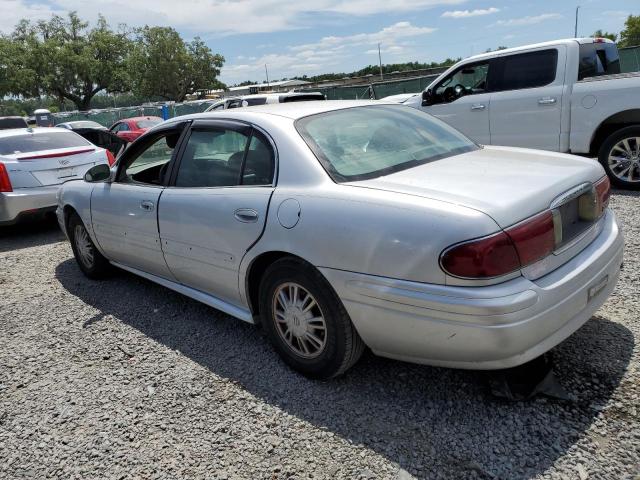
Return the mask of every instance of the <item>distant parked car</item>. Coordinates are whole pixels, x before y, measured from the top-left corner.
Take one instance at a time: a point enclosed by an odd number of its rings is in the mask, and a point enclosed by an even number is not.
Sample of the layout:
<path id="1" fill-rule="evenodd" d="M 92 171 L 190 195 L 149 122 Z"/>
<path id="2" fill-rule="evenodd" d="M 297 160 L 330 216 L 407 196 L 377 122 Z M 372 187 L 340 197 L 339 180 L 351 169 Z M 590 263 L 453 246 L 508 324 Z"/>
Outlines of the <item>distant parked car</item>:
<path id="1" fill-rule="evenodd" d="M 112 264 L 168 287 L 245 321 L 260 324 L 284 360 L 295 369 L 315 378 L 339 375 L 356 362 L 366 345 L 379 355 L 412 362 L 468 369 L 497 369 L 515 366 L 536 358 L 567 338 L 591 317 L 613 290 L 619 277 L 624 242 L 613 212 L 608 209 L 609 181 L 601 165 L 589 159 L 549 152 L 503 147 L 481 147 L 441 121 L 410 107 L 373 101 L 331 101 L 274 105 L 177 117 L 154 128 L 125 151 L 111 171 L 105 164 L 91 168 L 83 182 L 69 182 L 61 188 L 57 212 L 59 221 L 70 240 L 79 267 L 90 279 L 102 276 Z"/>
<path id="2" fill-rule="evenodd" d="M 27 122 L 24 117 L 16 116 L 7 116 L 5 117 L 0 117 L 0 130 L 19 128 L 27 128 L 28 126 Z"/>
<path id="3" fill-rule="evenodd" d="M 56 127 L 65 128 L 70 130 L 74 130 L 90 128 L 97 129 L 108 130 L 107 128 L 99 123 L 94 121 L 84 120 L 79 120 L 77 121 L 73 121 L 60 123 L 56 124 Z"/>
<path id="4" fill-rule="evenodd" d="M 225 98 L 214 103 L 205 110 L 205 112 L 236 108 L 269 104 L 285 103 L 318 100 L 327 100 L 323 93 L 316 92 L 289 92 L 285 93 L 279 93 L 259 94 Z"/>
<path id="5" fill-rule="evenodd" d="M 0 130 L 0 225 L 10 225 L 27 216 L 42 214 L 55 209 L 57 192 L 61 184 L 69 180 L 81 179 L 89 168 L 99 164 L 112 164 L 114 160 L 113 156 L 102 148 L 97 147 L 75 133 L 61 128 L 36 128 L 32 129 Z"/>
<path id="6" fill-rule="evenodd" d="M 119 137 L 102 125 L 96 122 L 83 120 L 60 123 L 55 126 L 68 129 L 80 135 L 95 145 L 106 149 L 112 153 L 116 158 L 126 146 L 128 142 L 124 139 Z"/>
<path id="7" fill-rule="evenodd" d="M 109 131 L 115 134 L 122 139 L 131 142 L 135 140 L 152 127 L 162 122 L 162 118 L 155 116 L 146 116 L 142 117 L 135 117 L 121 120 L 117 122 L 109 128 Z"/>

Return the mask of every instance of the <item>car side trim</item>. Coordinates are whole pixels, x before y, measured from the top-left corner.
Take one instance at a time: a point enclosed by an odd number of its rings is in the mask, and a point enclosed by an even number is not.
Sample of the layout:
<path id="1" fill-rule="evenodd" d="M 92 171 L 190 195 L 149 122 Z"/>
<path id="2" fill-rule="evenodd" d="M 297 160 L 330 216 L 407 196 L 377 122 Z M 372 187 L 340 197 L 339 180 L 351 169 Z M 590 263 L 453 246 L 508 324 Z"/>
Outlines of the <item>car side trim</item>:
<path id="1" fill-rule="evenodd" d="M 168 288 L 193 299 L 230 315 L 234 317 L 249 323 L 255 323 L 250 311 L 227 302 L 211 295 L 164 278 L 153 275 L 131 267 L 126 266 L 116 262 L 111 261 L 112 265 L 135 274 Z"/>

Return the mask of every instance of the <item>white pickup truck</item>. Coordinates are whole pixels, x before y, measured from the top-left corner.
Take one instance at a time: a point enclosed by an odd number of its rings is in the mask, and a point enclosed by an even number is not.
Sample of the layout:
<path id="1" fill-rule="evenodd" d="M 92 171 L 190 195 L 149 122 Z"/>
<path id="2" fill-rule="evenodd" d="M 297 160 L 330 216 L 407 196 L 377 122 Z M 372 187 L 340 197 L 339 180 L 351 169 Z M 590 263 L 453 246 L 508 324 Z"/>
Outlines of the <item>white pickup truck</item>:
<path id="1" fill-rule="evenodd" d="M 608 39 L 581 38 L 554 41 L 482 54 L 460 61 L 438 77 L 419 95 L 406 99 L 403 103 L 426 111 L 450 124 L 481 144 L 502 145 L 542 149 L 598 157 L 614 184 L 624 187 L 640 189 L 640 72 L 621 74 L 617 46 Z"/>

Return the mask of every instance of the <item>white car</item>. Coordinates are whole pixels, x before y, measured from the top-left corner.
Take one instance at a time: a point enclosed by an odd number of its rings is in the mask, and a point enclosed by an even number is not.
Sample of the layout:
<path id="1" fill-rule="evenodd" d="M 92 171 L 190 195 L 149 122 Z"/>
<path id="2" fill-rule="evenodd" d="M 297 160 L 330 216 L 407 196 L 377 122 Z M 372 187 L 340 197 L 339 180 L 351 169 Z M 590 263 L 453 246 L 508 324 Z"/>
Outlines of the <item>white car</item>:
<path id="1" fill-rule="evenodd" d="M 317 92 L 288 92 L 284 93 L 271 93 L 257 94 L 226 98 L 218 101 L 210 105 L 205 111 L 206 112 L 252 106 L 271 104 L 297 102 L 301 101 L 324 100 L 327 98 L 321 93 Z"/>
<path id="2" fill-rule="evenodd" d="M 579 38 L 554 41 L 495 51 L 471 57 L 455 64 L 431 83 L 421 95 L 406 100 L 404 104 L 421 109 L 443 120 L 481 144 L 525 147 L 597 157 L 616 186 L 640 189 L 640 72 L 620 73 L 619 55 L 615 44 L 611 40 L 599 38 Z"/>
<path id="3" fill-rule="evenodd" d="M 0 226 L 14 224 L 23 218 L 54 211 L 56 206 L 56 194 L 60 185 L 66 181 L 82 179 L 88 169 L 99 164 L 111 165 L 114 161 L 113 154 L 92 144 L 79 135 L 69 130 L 61 128 L 23 128 L 19 129 L 0 130 Z"/>
<path id="4" fill-rule="evenodd" d="M 418 363 L 476 369 L 506 368 L 527 362 L 557 345 L 587 321 L 615 288 L 622 260 L 623 240 L 612 211 L 608 209 L 609 182 L 600 164 L 591 160 L 562 154 L 512 148 L 480 147 L 446 124 L 413 108 L 376 101 L 324 101 L 249 107 L 221 113 L 203 113 L 170 119 L 147 133 L 125 151 L 111 170 L 103 165 L 90 169 L 84 182 L 69 182 L 62 187 L 57 210 L 59 223 L 69 238 L 80 269 L 90 278 L 100 278 L 113 264 L 244 320 L 262 325 L 282 358 L 295 369 L 314 377 L 338 376 L 357 361 L 365 345 L 380 355 Z"/>

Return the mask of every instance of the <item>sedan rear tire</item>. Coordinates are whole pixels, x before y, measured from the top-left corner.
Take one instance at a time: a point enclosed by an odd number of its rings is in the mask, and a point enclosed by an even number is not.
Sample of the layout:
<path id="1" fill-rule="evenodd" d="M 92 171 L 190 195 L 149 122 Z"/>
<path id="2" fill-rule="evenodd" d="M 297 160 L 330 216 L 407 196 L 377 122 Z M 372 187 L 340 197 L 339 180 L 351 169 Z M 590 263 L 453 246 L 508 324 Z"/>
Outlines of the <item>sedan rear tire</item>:
<path id="1" fill-rule="evenodd" d="M 70 216 L 67 225 L 67 230 L 74 255 L 80 269 L 88 278 L 95 279 L 101 279 L 108 275 L 111 271 L 112 267 L 108 260 L 99 252 L 87 231 L 85 226 L 77 213 L 73 212 Z"/>
<path id="2" fill-rule="evenodd" d="M 266 271 L 262 278 L 260 286 L 260 312 L 262 324 L 275 349 L 289 366 L 308 377 L 323 379 L 339 376 L 357 362 L 366 346 L 355 329 L 340 299 L 326 280 L 313 266 L 294 258 L 283 258 L 273 263 Z"/>

